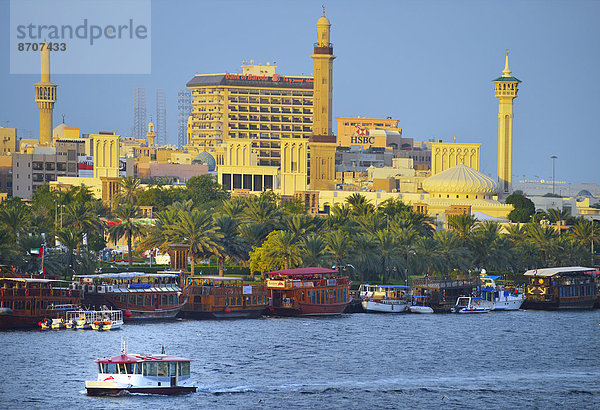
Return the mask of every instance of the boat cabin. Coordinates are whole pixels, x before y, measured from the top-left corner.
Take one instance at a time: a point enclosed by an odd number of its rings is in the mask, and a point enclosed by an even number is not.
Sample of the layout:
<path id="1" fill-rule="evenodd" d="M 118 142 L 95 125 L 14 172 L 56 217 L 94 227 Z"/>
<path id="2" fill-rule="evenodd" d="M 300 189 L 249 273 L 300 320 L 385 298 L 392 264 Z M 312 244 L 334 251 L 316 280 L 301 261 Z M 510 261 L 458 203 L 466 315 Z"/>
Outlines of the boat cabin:
<path id="1" fill-rule="evenodd" d="M 347 276 L 343 276 L 336 270 L 312 267 L 283 270 L 265 273 L 265 283 L 271 302 L 271 310 L 279 314 L 340 314 L 351 300 L 349 290 L 351 282 Z"/>
<path id="2" fill-rule="evenodd" d="M 182 309 L 183 317 L 200 318 L 204 316 L 211 319 L 215 314 L 218 318 L 222 317 L 236 317 L 244 312 L 250 316 L 259 316 L 267 305 L 267 295 L 263 285 L 245 283 L 241 277 L 229 277 L 196 275 L 187 277 L 184 291 L 189 299 Z"/>
<path id="3" fill-rule="evenodd" d="M 562 267 L 528 270 L 524 275 L 528 280 L 526 288 L 526 300 L 523 307 L 530 309 L 591 309 L 596 301 L 596 282 L 597 274 L 595 269 L 586 267 L 572 266 L 574 267 Z"/>
<path id="4" fill-rule="evenodd" d="M 98 375 L 96 381 L 86 381 L 86 387 L 88 395 L 100 395 L 119 394 L 124 391 L 135 393 L 164 394 L 175 394 L 196 391 L 196 387 L 192 385 L 190 378 L 190 359 L 162 354 L 158 355 L 123 354 L 113 357 L 107 357 L 95 360 L 98 366 Z"/>

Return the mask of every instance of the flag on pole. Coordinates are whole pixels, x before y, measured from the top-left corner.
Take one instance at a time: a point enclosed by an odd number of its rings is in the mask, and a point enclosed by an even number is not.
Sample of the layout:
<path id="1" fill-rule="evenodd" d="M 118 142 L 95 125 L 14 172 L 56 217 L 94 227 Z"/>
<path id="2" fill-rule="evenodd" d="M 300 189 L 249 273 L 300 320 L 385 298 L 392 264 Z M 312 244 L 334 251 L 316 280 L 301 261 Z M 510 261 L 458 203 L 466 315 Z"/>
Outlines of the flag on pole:
<path id="1" fill-rule="evenodd" d="M 30 250 L 30 254 L 33 255 L 37 255 L 38 257 L 42 257 L 43 255 L 43 247 L 39 247 L 41 248 L 31 248 Z"/>

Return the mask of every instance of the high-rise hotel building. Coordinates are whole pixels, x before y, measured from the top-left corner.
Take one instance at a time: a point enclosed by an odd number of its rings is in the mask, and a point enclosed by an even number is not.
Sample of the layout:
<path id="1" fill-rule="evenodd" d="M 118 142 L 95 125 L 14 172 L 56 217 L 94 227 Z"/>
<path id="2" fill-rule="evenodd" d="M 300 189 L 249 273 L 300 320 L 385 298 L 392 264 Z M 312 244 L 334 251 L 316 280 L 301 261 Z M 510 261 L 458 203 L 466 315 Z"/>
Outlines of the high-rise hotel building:
<path id="1" fill-rule="evenodd" d="M 313 78 L 308 76 L 287 76 L 276 74 L 274 65 L 259 65 L 252 62 L 242 65 L 242 74 L 229 73 L 196 75 L 186 84 L 192 91 L 192 106 L 191 115 L 188 122 L 187 149 L 192 152 L 213 151 L 224 142 L 236 139 L 250 139 L 252 143 L 252 154 L 258 166 L 281 166 L 281 138 L 308 138 L 313 132 Z"/>

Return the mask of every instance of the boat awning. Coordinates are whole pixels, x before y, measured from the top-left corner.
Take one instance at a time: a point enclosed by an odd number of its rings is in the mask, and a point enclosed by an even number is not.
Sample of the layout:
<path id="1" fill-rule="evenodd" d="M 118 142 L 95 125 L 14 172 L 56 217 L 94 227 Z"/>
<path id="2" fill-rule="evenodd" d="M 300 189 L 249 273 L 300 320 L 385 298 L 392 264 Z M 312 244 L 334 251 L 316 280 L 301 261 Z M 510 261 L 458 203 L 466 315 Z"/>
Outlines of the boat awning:
<path id="1" fill-rule="evenodd" d="M 93 361 L 99 363 L 135 363 L 147 361 L 170 361 L 168 362 L 177 361 L 185 361 L 190 362 L 193 360 L 175 356 L 163 355 L 151 355 L 129 354 L 122 354 L 117 356 L 100 358 Z"/>
<path id="2" fill-rule="evenodd" d="M 66 283 L 69 281 L 59 280 L 50 279 L 34 278 L 28 278 L 6 277 L 2 277 L 0 280 L 4 280 L 11 281 L 27 283 L 54 283 L 59 282 Z"/>
<path id="3" fill-rule="evenodd" d="M 551 277 L 559 274 L 564 275 L 595 274 L 595 268 L 582 267 L 578 266 L 574 266 L 572 267 L 559 267 L 553 268 L 535 269 L 529 270 L 523 274 L 524 276 L 545 277 Z"/>
<path id="4" fill-rule="evenodd" d="M 200 275 L 202 276 L 191 276 L 187 278 L 190 279 L 204 279 L 222 281 L 241 281 L 244 279 L 240 277 L 231 277 L 211 276 L 204 276 Z"/>
<path id="5" fill-rule="evenodd" d="M 133 272 L 124 272 L 122 273 L 108 273 L 102 274 L 80 275 L 74 275 L 73 278 L 80 278 L 103 279 L 133 279 L 145 277 L 158 278 L 175 278 L 179 276 L 178 274 L 164 273 L 155 273 Z"/>
<path id="6" fill-rule="evenodd" d="M 325 268 L 315 267 L 309 267 L 307 268 L 299 268 L 276 271 L 264 273 L 267 275 L 295 276 L 307 275 L 322 274 L 337 274 L 338 272 L 337 270 Z"/>

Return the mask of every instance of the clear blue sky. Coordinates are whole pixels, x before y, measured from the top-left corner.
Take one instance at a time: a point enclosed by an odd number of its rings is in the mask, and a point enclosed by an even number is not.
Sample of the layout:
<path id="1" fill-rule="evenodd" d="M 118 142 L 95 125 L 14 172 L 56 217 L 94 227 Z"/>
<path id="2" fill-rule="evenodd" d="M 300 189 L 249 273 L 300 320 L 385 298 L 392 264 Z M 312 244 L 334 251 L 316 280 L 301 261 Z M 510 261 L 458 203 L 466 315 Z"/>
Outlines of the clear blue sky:
<path id="1" fill-rule="evenodd" d="M 600 1 L 594 1 L 285 1 L 174 1 L 154 0 L 152 4 L 152 75 L 54 75 L 51 80 L 59 86 L 59 98 L 54 111 L 55 125 L 65 113 L 67 124 L 81 127 L 82 132 L 114 131 L 129 136 L 132 126 L 132 88 L 148 88 L 148 113 L 154 113 L 155 88 L 166 88 L 168 97 L 167 118 L 169 142 L 176 143 L 177 121 L 176 93 L 195 73 L 238 72 L 242 60 L 275 61 L 281 74 L 312 74 L 312 61 L 310 57 L 323 2 L 332 25 L 332 40 L 336 57 L 334 64 L 334 116 L 398 117 L 405 136 L 418 140 L 437 139 L 482 143 L 481 170 L 495 178 L 497 170 L 497 120 L 498 100 L 494 97 L 491 80 L 499 76 L 504 66 L 504 50 L 510 48 L 510 69 L 522 82 L 515 104 L 513 155 L 514 180 L 539 177 L 550 180 L 552 173 L 551 155 L 557 155 L 556 179 L 574 183 L 587 182 L 600 183 L 600 83 L 598 79 L 600 63 Z M 21 137 L 31 133 L 37 138 L 38 112 L 33 97 L 33 83 L 39 81 L 37 75 L 10 75 L 8 58 L 1 58 L 0 66 L 0 125 L 18 128 Z M 9 1 L 0 0 L 0 21 L 6 32 L 9 22 Z M 0 38 L 0 54 L 9 57 L 9 42 L 7 33 Z"/>

